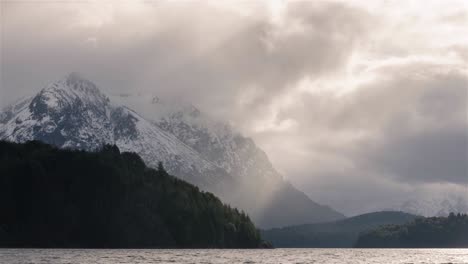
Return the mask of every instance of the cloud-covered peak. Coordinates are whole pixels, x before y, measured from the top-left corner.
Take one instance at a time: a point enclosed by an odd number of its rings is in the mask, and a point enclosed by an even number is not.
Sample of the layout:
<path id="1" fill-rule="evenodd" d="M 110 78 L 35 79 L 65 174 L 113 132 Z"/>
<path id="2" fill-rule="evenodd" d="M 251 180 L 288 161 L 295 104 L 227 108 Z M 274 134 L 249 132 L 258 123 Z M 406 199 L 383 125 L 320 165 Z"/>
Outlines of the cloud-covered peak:
<path id="1" fill-rule="evenodd" d="M 87 79 L 80 74 L 76 72 L 71 72 L 65 77 L 60 81 L 65 83 L 67 88 L 68 87 L 77 91 L 92 93 L 100 93 L 100 91 L 98 87 L 91 81 Z"/>
<path id="2" fill-rule="evenodd" d="M 69 73 L 63 77 L 63 79 L 70 83 L 88 82 L 90 82 L 90 81 L 83 77 L 80 73 L 76 72 L 71 72 Z"/>

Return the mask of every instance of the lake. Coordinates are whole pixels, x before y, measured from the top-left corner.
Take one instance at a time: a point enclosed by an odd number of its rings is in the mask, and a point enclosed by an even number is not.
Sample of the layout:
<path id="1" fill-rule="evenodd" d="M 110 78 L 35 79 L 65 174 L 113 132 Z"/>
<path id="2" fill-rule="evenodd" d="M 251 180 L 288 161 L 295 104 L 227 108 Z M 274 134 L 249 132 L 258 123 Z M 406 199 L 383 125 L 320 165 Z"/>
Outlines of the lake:
<path id="1" fill-rule="evenodd" d="M 57 264 L 73 264 L 78 263 L 82 264 L 95 263 L 99 264 L 132 263 L 187 263 L 202 264 L 234 263 L 250 264 L 259 263 L 286 263 L 290 264 L 309 263 L 383 263 L 387 264 L 396 263 L 468 263 L 468 249 L 283 249 L 261 250 L 241 250 L 197 249 L 175 250 L 151 249 L 24 249 L 0 249 L 0 263 L 11 264 L 34 264 L 38 263 Z"/>

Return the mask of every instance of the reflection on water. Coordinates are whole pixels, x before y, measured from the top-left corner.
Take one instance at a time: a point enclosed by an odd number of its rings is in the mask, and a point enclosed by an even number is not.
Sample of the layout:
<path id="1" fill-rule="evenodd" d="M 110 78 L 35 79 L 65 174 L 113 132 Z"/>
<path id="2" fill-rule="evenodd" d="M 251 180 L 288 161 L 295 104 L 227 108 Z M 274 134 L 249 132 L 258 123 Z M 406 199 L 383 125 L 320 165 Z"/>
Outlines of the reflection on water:
<path id="1" fill-rule="evenodd" d="M 129 263 L 172 263 L 197 264 L 240 263 L 244 264 L 251 263 L 285 263 L 289 264 L 310 263 L 383 263 L 387 264 L 396 263 L 468 263 L 468 249 L 284 249 L 262 250 L 220 250 L 216 249 L 204 250 L 172 250 L 150 249 L 54 249 L 0 249 L 0 263 L 17 264 L 34 264 L 38 263 L 57 264 L 73 264 L 77 263 L 84 264 L 96 263 L 100 264 Z"/>

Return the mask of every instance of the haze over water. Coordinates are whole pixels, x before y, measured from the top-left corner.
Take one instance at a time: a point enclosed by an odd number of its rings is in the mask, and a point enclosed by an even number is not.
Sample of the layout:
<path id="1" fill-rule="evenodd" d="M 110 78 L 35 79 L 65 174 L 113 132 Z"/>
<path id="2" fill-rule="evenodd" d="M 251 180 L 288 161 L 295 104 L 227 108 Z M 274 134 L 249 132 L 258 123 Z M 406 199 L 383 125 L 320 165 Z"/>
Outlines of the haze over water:
<path id="1" fill-rule="evenodd" d="M 468 263 L 468 249 L 284 249 L 262 250 L 242 250 L 236 249 L 230 250 L 208 249 L 168 250 L 158 249 L 37 249 L 0 249 L 0 263 L 19 264 L 27 263 L 32 264 L 41 264 L 45 263 L 52 264 L 85 264 L 136 263 L 140 264 L 153 263 L 176 263 L 213 264 L 230 263 L 234 264 L 241 263 L 255 263 L 272 264 L 283 263 L 287 264 L 298 263 L 351 263 L 355 264 L 378 263 L 394 264 L 399 263 L 435 263 Z"/>

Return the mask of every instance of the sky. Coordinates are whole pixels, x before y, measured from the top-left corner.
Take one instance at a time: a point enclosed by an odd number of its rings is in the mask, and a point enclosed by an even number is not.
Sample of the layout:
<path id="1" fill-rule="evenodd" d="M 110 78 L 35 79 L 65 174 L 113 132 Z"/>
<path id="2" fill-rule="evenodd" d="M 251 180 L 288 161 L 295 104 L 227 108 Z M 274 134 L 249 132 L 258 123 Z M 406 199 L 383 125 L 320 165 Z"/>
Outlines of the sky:
<path id="1" fill-rule="evenodd" d="M 179 1 L 13 1 L 1 0 L 0 5 L 0 108 L 16 99 L 36 92 L 48 83 L 73 71 L 79 72 L 109 93 L 145 92 L 164 97 L 184 98 L 215 118 L 229 122 L 245 135 L 251 137 L 267 153 L 275 167 L 290 181 L 314 200 L 328 205 L 348 215 L 393 207 L 407 200 L 428 198 L 439 195 L 459 195 L 468 197 L 468 0 L 409 1 L 304 1 L 246 1 L 242 0 L 204 1 L 191 0 Z"/>

